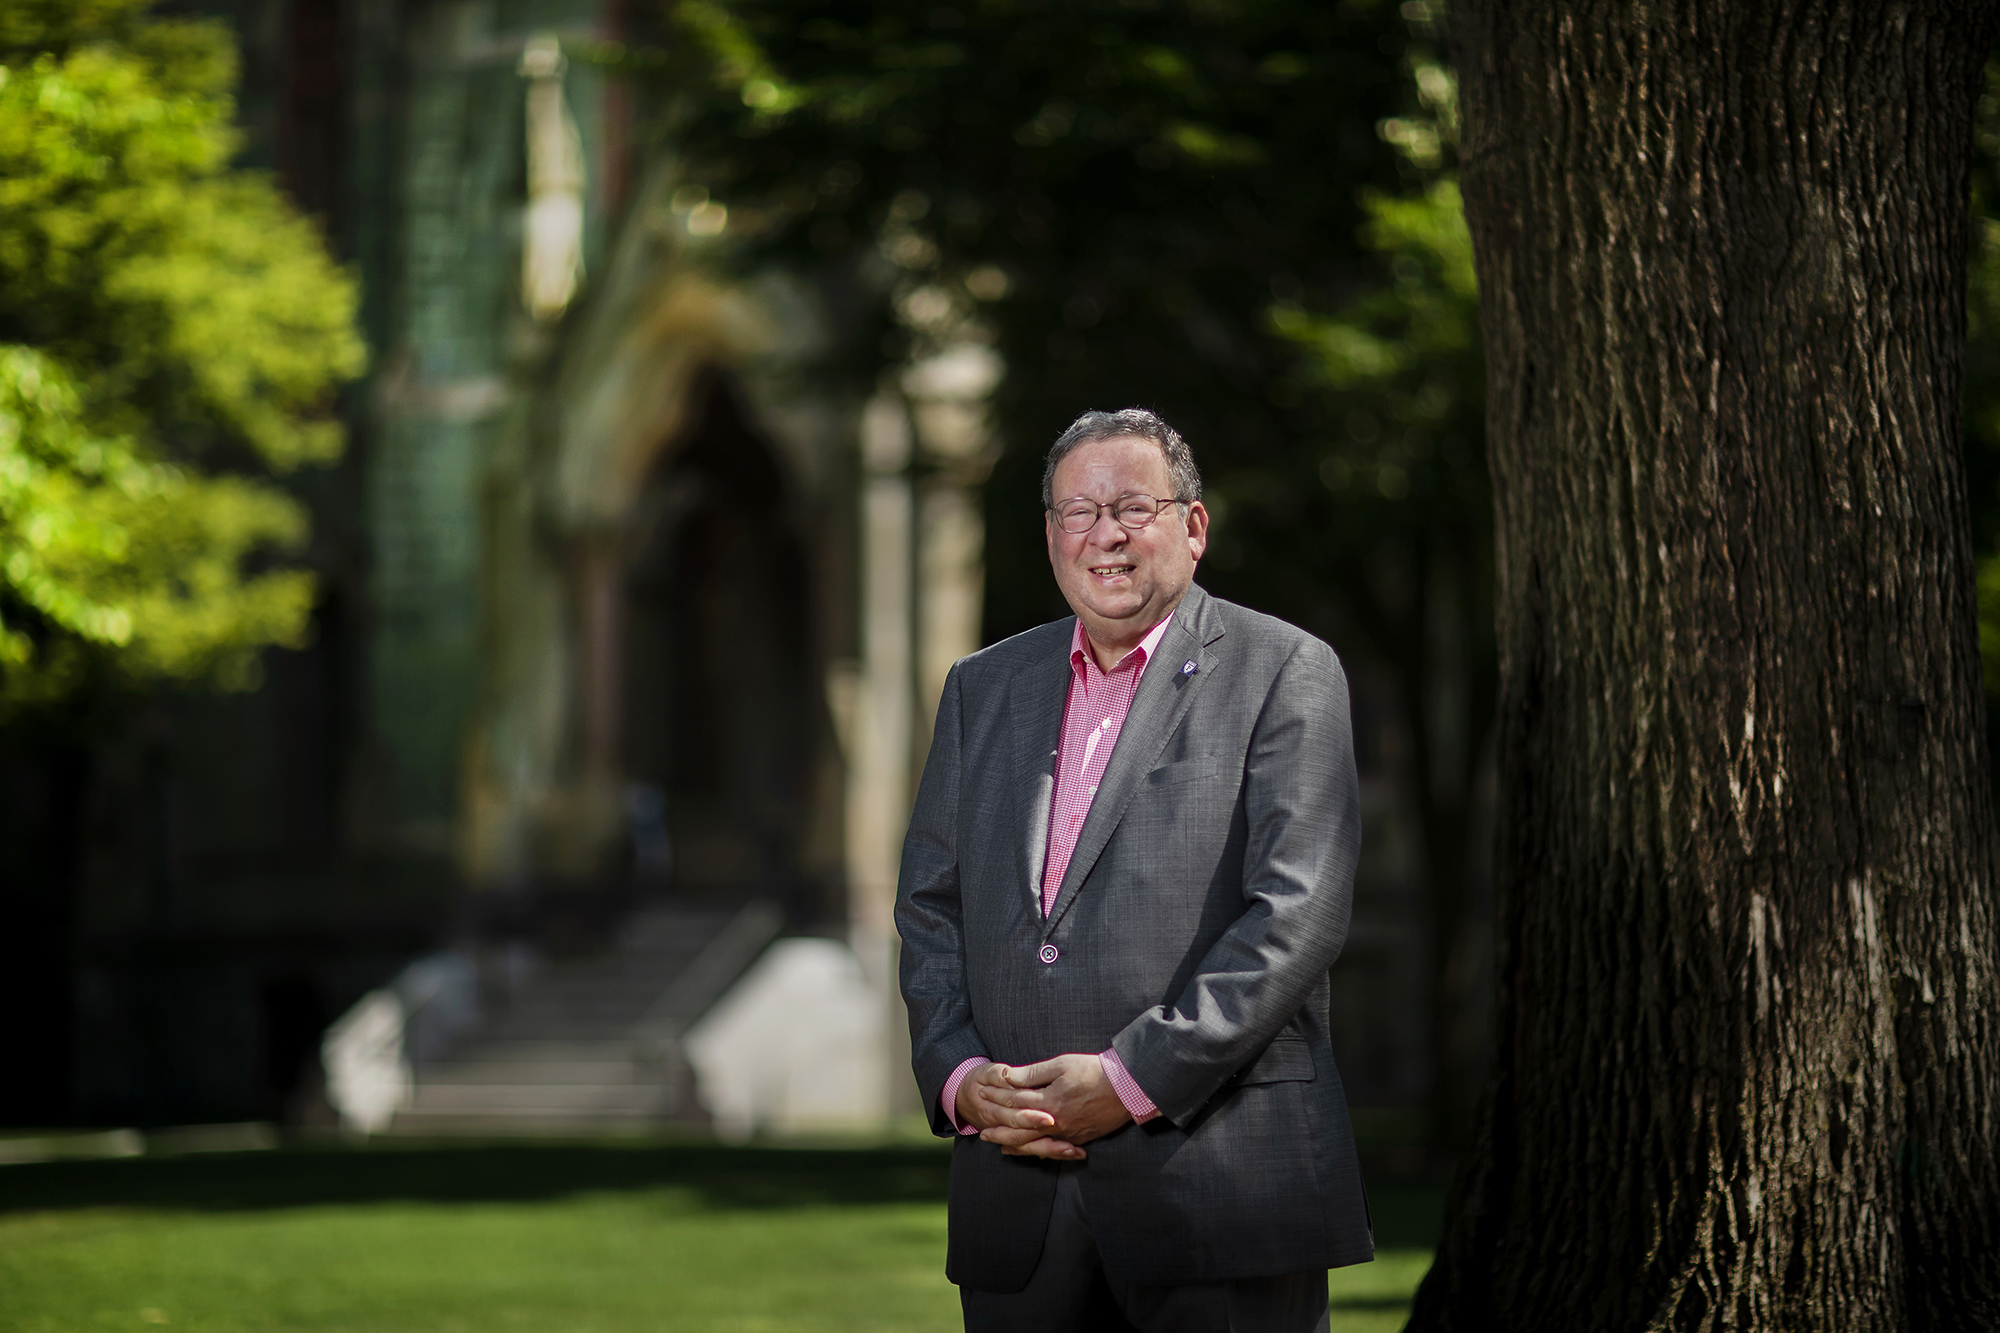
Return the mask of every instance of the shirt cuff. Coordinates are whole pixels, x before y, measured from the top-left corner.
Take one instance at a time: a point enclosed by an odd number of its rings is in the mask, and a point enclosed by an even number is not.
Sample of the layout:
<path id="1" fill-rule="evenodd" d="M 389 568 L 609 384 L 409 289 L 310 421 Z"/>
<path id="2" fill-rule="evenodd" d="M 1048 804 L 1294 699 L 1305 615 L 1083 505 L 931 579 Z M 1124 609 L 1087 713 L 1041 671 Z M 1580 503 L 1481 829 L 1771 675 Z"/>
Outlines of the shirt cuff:
<path id="1" fill-rule="evenodd" d="M 1100 1053 L 1100 1059 L 1115 1093 L 1136 1123 L 1143 1124 L 1159 1116 L 1161 1112 L 1133 1078 L 1113 1050 L 1108 1049 Z"/>
<path id="2" fill-rule="evenodd" d="M 985 1056 L 967 1058 L 957 1067 L 948 1079 L 940 1095 L 941 1106 L 948 1120 L 956 1131 L 964 1137 L 979 1133 L 978 1127 L 961 1124 L 956 1112 L 956 1101 L 958 1092 L 964 1080 L 974 1069 L 989 1063 Z"/>

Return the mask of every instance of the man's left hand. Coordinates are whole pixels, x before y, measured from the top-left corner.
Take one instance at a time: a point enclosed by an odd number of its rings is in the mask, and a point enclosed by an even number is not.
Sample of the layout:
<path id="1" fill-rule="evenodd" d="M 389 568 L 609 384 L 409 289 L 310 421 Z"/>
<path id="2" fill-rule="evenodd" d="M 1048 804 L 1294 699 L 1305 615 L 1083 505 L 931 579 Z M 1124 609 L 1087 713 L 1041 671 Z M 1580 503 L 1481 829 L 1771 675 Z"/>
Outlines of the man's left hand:
<path id="1" fill-rule="evenodd" d="M 988 1129 L 980 1137 L 1001 1145 L 1007 1155 L 1053 1155 L 1040 1149 L 1053 1142 L 1079 1146 L 1108 1134 L 1129 1121 L 1132 1116 L 1119 1099 L 1097 1054 L 1071 1053 L 1026 1066 L 1002 1067 L 1006 1081 L 1021 1091 L 1015 1102 L 1021 1108 L 1042 1110 L 1054 1117 L 1055 1124 L 1045 1131 Z"/>

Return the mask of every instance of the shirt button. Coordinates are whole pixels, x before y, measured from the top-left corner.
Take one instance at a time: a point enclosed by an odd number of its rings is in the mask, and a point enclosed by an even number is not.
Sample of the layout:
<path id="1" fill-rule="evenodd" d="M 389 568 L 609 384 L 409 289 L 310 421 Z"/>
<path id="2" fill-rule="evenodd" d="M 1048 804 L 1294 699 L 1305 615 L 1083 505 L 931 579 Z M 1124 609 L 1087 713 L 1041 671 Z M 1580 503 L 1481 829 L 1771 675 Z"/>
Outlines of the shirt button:
<path id="1" fill-rule="evenodd" d="M 1101 729 L 1108 731 L 1113 725 L 1113 719 L 1107 717 L 1101 722 Z"/>
<path id="2" fill-rule="evenodd" d="M 1059 950 L 1052 944 L 1045 944 L 1040 948 L 1038 956 L 1043 964 L 1052 964 L 1059 958 Z"/>

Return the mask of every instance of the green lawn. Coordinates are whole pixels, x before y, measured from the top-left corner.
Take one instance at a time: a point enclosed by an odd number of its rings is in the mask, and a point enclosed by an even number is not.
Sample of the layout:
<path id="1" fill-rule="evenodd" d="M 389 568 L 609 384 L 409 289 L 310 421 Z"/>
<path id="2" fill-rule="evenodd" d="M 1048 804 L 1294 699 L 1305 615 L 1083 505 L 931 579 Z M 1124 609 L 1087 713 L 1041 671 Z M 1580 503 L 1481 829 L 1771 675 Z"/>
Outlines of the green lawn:
<path id="1" fill-rule="evenodd" d="M 15 1333 L 170 1327 L 228 1333 L 534 1330 L 538 1333 L 954 1329 L 956 1293 L 942 1278 L 944 1156 L 930 1147 L 830 1150 L 598 1144 L 275 1152 L 211 1157 L 65 1162 L 0 1167 L 0 1330 Z M 1373 1196 L 1384 1252 L 1374 1264 L 1334 1273 L 1334 1329 L 1358 1333 L 1399 1329 L 1406 1299 L 1423 1271 L 1438 1204 L 1435 1190 L 1390 1188 Z"/>

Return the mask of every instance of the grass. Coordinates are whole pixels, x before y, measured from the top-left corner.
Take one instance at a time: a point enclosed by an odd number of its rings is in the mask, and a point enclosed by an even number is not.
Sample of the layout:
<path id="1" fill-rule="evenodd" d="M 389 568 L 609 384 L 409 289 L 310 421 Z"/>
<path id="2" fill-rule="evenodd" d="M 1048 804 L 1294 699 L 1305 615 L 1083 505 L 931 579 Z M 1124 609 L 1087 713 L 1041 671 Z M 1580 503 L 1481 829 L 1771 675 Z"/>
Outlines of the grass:
<path id="1" fill-rule="evenodd" d="M 26 1333 L 146 1329 L 160 1325 L 209 1333 L 465 1333 L 518 1330 L 540 1333 L 760 1333 L 765 1330 L 931 1330 L 957 1327 L 957 1294 L 943 1279 L 945 1156 L 931 1147 L 818 1150 L 626 1144 L 525 1145 L 267 1152 L 197 1157 L 53 1162 L 0 1168 L 0 1331 Z M 1334 1330 L 1367 1333 L 1396 1329 L 1426 1263 L 1439 1205 L 1435 1190 L 1393 1187 L 1372 1196 L 1383 1252 L 1375 1263 L 1333 1274 Z"/>

